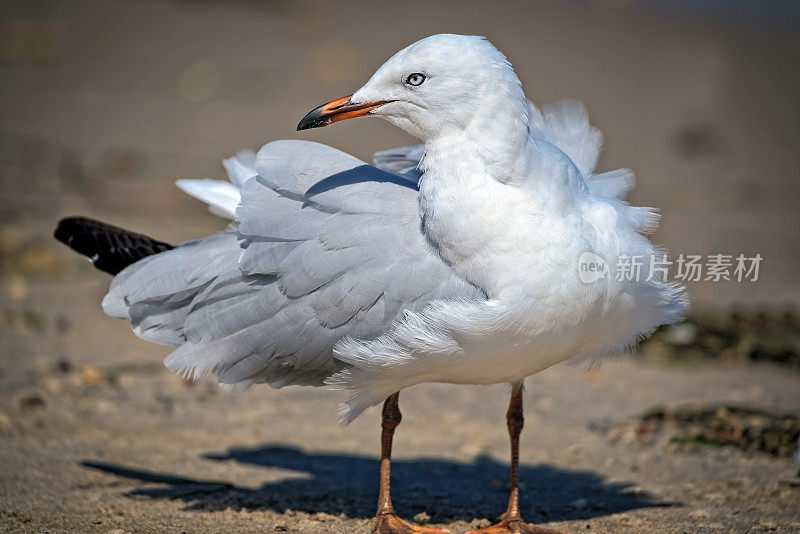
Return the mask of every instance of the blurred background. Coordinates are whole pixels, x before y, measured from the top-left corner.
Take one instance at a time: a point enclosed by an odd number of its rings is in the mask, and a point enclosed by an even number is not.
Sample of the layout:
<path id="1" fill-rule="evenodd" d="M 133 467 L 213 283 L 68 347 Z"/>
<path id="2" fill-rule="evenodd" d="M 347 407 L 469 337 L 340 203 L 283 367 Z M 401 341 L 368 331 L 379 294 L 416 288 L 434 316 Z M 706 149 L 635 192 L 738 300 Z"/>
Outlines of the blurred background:
<path id="1" fill-rule="evenodd" d="M 649 532 L 679 529 L 685 523 L 730 531 L 799 529 L 800 501 L 791 461 L 800 403 L 800 340 L 796 308 L 800 301 L 800 68 L 800 2 L 793 0 L 593 0 L 553 2 L 327 2 L 175 0 L 2 0 L 0 6 L 0 459 L 11 469 L 0 474 L 0 530 L 16 531 L 187 528 L 206 520 L 209 530 L 369 531 L 377 440 L 374 410 L 344 431 L 334 425 L 337 394 L 314 390 L 258 388 L 239 397 L 220 394 L 210 380 L 189 387 L 160 367 L 167 350 L 138 341 L 124 323 L 105 318 L 99 306 L 109 279 L 50 238 L 59 217 L 82 214 L 176 243 L 221 231 L 227 224 L 173 186 L 177 178 L 223 177 L 221 158 L 275 139 L 302 138 L 329 144 L 369 161 L 375 151 L 416 142 L 384 121 L 363 119 L 297 134 L 295 124 L 312 107 L 354 91 L 393 53 L 421 37 L 442 32 L 484 35 L 510 58 L 529 98 L 538 105 L 572 97 L 583 101 L 606 139 L 599 170 L 629 167 L 638 175 L 631 203 L 661 208 L 663 223 L 652 239 L 676 254 L 763 256 L 758 281 L 689 283 L 694 312 L 685 325 L 661 331 L 632 358 L 591 371 L 560 366 L 528 381 L 533 424 L 550 425 L 546 436 L 527 436 L 529 518 L 574 530 L 585 528 Z M 408 459 L 407 513 L 456 527 L 501 513 L 505 480 L 504 388 L 413 387 L 396 451 Z M 459 481 L 441 472 L 478 480 L 442 505 Z M 425 489 L 426 475 L 439 472 L 439 488 Z M 448 458 L 434 465 L 418 462 L 419 455 Z M 200 519 L 185 509 L 215 511 Z M 446 424 L 449 438 L 432 431 Z M 329 501 L 343 491 L 350 499 Z M 356 486 L 339 487 L 348 476 Z"/>

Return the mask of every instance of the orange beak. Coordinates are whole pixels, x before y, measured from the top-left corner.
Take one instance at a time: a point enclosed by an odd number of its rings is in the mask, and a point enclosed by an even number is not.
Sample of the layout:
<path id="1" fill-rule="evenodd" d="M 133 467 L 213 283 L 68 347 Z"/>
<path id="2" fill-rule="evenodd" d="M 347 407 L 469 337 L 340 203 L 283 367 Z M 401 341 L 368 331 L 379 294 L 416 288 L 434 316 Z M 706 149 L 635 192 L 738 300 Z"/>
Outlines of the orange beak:
<path id="1" fill-rule="evenodd" d="M 364 116 L 368 114 L 373 110 L 392 101 L 382 101 L 371 103 L 353 104 L 349 101 L 352 95 L 348 95 L 317 107 L 306 115 L 299 123 L 297 127 L 297 131 L 326 126 L 333 123 L 352 118 Z"/>

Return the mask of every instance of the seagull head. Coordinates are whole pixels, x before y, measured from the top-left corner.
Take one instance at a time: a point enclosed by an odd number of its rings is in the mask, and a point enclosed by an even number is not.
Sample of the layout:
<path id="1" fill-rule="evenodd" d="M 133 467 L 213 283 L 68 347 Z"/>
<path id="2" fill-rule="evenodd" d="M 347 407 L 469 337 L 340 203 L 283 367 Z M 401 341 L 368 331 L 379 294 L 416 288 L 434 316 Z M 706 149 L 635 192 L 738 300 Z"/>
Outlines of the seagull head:
<path id="1" fill-rule="evenodd" d="M 297 131 L 324 126 L 346 119 L 370 115 L 382 117 L 422 141 L 427 141 L 452 132 L 462 131 L 477 123 L 492 122 L 504 110 L 513 109 L 526 114 L 526 103 L 519 80 L 504 55 L 483 37 L 448 34 L 438 34 L 418 41 L 397 53 L 381 66 L 363 86 L 352 94 L 319 106 L 307 114 L 297 126 Z"/>

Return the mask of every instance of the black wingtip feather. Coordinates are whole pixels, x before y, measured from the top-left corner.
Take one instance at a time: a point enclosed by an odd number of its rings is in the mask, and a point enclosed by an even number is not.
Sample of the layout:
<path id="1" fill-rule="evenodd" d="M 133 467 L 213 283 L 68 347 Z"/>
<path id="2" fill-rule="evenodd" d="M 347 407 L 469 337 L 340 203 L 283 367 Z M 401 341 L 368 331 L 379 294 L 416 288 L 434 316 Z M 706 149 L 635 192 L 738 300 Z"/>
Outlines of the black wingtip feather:
<path id="1" fill-rule="evenodd" d="M 54 232 L 54 237 L 80 254 L 90 259 L 96 268 L 105 272 L 115 275 L 123 269 L 145 257 L 169 250 L 175 247 L 167 243 L 156 240 L 145 235 L 133 232 L 85 217 L 71 217 L 60 220 Z"/>

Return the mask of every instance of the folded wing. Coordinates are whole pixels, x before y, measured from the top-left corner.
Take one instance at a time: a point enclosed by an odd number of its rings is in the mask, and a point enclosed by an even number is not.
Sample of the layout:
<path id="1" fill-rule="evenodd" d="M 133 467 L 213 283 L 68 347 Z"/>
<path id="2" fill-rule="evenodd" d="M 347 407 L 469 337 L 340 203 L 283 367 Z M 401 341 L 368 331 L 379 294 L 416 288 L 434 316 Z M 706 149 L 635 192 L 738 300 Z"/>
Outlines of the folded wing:
<path id="1" fill-rule="evenodd" d="M 337 150 L 319 144 L 300 141 L 279 141 L 263 146 L 255 161 L 256 175 L 242 182 L 241 202 L 236 211 L 237 228 L 211 238 L 191 243 L 136 263 L 117 276 L 103 305 L 109 314 L 130 319 L 137 334 L 145 339 L 178 347 L 166 360 L 167 367 L 192 378 L 210 372 L 231 389 L 241 389 L 259 381 L 278 387 L 290 384 L 322 385 L 324 379 L 345 366 L 331 355 L 334 344 L 344 337 L 369 340 L 381 335 L 404 310 L 420 310 L 433 300 L 485 298 L 481 290 L 456 277 L 428 245 L 421 233 L 414 180 L 378 169 Z"/>

